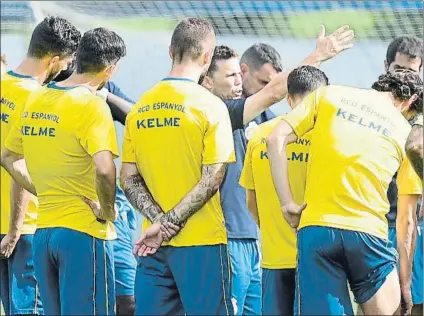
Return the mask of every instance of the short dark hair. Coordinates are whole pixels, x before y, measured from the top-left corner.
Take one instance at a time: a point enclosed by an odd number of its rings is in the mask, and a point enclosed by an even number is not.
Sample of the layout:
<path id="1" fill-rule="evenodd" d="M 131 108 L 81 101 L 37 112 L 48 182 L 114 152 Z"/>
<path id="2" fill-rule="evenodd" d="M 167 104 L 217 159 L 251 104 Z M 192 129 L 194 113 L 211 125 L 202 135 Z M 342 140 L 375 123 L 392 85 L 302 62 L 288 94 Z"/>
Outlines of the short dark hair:
<path id="1" fill-rule="evenodd" d="M 171 47 L 173 62 L 180 63 L 186 58 L 193 60 L 198 59 L 204 51 L 203 44 L 209 35 L 215 35 L 215 33 L 212 25 L 208 20 L 197 18 L 187 18 L 179 23 L 174 30 L 171 41 Z"/>
<path id="2" fill-rule="evenodd" d="M 217 70 L 217 61 L 223 60 L 227 60 L 229 59 L 238 57 L 238 55 L 236 51 L 229 47 L 224 45 L 220 45 L 215 47 L 214 52 L 210 66 L 208 70 L 207 75 L 210 76 Z"/>
<path id="3" fill-rule="evenodd" d="M 384 74 L 379 77 L 377 82 L 372 85 L 372 88 L 378 91 L 385 92 L 391 92 L 394 97 L 399 100 L 407 100 L 415 94 L 418 96 L 417 100 L 412 103 L 411 108 L 415 110 L 419 113 L 423 113 L 423 82 L 419 76 L 419 74 L 411 70 L 407 69 L 398 69 L 392 72 L 388 72 Z"/>
<path id="4" fill-rule="evenodd" d="M 322 86 L 327 86 L 329 83 L 328 77 L 326 76 L 324 72 L 319 69 L 312 66 L 306 65 L 308 66 L 301 66 L 291 71 L 289 75 L 287 80 L 288 94 L 292 96 L 297 95 L 303 95 L 311 93 L 317 89 Z"/>
<path id="5" fill-rule="evenodd" d="M 417 58 L 417 57 L 421 59 L 421 63 L 420 67 L 422 66 L 423 50 L 423 43 L 422 39 L 416 37 L 410 36 L 399 36 L 392 40 L 388 47 L 386 55 L 386 60 L 389 65 L 395 61 L 396 55 L 398 53 L 406 55 L 410 58 Z"/>
<path id="6" fill-rule="evenodd" d="M 263 65 L 268 63 L 272 65 L 277 72 L 281 72 L 283 68 L 280 55 L 276 49 L 270 45 L 262 43 L 256 43 L 244 52 L 241 58 L 241 63 L 245 63 L 256 71 L 260 69 Z"/>
<path id="7" fill-rule="evenodd" d="M 124 41 L 119 35 L 112 31 L 102 27 L 90 30 L 84 33 L 77 51 L 76 58 L 76 69 L 77 73 L 99 72 L 103 70 L 108 66 L 116 64 L 120 59 L 126 55 L 126 47 Z"/>
<path id="8" fill-rule="evenodd" d="M 81 34 L 73 24 L 63 18 L 55 16 L 48 16 L 36 26 L 32 34 L 27 54 L 30 57 L 41 59 L 47 56 L 59 56 L 60 58 L 71 55 L 76 51 L 81 38 Z"/>

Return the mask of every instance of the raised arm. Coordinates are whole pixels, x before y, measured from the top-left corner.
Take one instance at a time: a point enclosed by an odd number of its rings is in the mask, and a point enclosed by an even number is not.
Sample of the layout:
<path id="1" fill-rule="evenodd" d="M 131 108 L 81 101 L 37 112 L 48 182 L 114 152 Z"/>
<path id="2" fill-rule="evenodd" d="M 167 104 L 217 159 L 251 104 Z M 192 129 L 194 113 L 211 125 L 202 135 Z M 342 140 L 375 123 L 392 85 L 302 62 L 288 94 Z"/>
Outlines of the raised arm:
<path id="1" fill-rule="evenodd" d="M 413 167 L 415 171 L 421 180 L 423 179 L 423 125 L 414 125 L 408 137 L 405 148 L 407 156 Z"/>
<path id="2" fill-rule="evenodd" d="M 322 25 L 321 31 L 316 43 L 316 49 L 301 62 L 299 66 L 308 65 L 316 67 L 319 67 L 321 63 L 336 56 L 343 51 L 353 47 L 354 31 L 349 29 L 349 26 L 343 26 L 330 35 L 325 36 L 325 29 Z M 291 70 L 280 73 L 274 77 L 262 90 L 247 98 L 244 108 L 243 123 L 246 124 L 259 115 L 272 105 L 279 102 L 284 99 L 287 93 L 287 79 Z"/>
<path id="3" fill-rule="evenodd" d="M 123 163 L 121 169 L 120 180 L 121 186 L 128 200 L 134 208 L 138 210 L 143 216 L 153 223 L 157 221 L 164 213 L 161 208 L 156 202 L 150 192 L 143 178 L 140 174 L 135 163 Z"/>
<path id="4" fill-rule="evenodd" d="M 171 211 L 167 213 L 161 218 L 161 222 L 169 222 L 176 225 L 181 226 L 194 214 L 202 208 L 202 206 L 216 194 L 224 178 L 227 164 L 220 163 L 218 164 L 204 165 L 202 168 L 202 177 L 198 183 Z"/>

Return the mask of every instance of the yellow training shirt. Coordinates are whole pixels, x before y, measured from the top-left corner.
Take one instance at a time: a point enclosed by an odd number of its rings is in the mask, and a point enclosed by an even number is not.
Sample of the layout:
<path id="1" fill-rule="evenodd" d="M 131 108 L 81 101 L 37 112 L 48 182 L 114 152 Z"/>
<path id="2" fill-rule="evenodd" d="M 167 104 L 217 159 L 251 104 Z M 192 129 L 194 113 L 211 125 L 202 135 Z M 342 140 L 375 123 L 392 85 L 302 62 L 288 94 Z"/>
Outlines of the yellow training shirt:
<path id="1" fill-rule="evenodd" d="M 407 161 L 404 148 L 406 140 L 411 128 L 410 124 L 395 107 L 387 94 L 376 91 L 339 86 L 328 86 L 316 90 L 284 118 L 293 128 L 296 134 L 300 137 L 313 128 L 313 140 L 310 150 L 305 199 L 307 206 L 302 215 L 299 228 L 310 226 L 326 226 L 368 233 L 387 240 L 388 228 L 386 214 L 389 210 L 387 193 L 390 181 L 398 170 L 398 178 L 403 179 Z M 398 180 L 398 192 L 403 192 L 405 183 Z"/>
<path id="2" fill-rule="evenodd" d="M 255 191 L 260 223 L 260 227 L 263 259 L 262 257 L 262 267 L 269 269 L 284 269 L 295 268 L 297 259 L 296 238 L 294 232 L 284 218 L 281 209 L 279 200 L 272 179 L 270 166 L 267 154 L 266 138 L 280 121 L 282 117 L 278 117 L 274 119 L 258 126 L 248 144 L 243 170 L 240 179 L 240 185 L 247 189 Z M 294 142 L 288 145 L 286 150 L 288 162 L 289 176 L 289 180 L 295 202 L 301 205 L 304 201 L 304 197 L 307 169 L 307 164 L 309 157 L 309 148 L 311 144 L 311 132 Z"/>
<path id="3" fill-rule="evenodd" d="M 30 94 L 41 87 L 39 83 L 33 78 L 29 76 L 24 76 L 10 71 L 1 76 L 1 150 L 4 150 L 5 141 L 14 123 L 19 120 L 27 100 Z M 9 231 L 11 205 L 11 190 L 12 178 L 5 169 L 1 168 L 1 217 L 0 234 L 7 234 Z M 36 231 L 37 209 L 37 201 L 36 197 L 32 196 L 27 210 L 25 216 L 23 226 L 21 230 L 21 234 L 32 234 Z"/>
<path id="4" fill-rule="evenodd" d="M 85 87 L 77 87 L 63 88 L 51 83 L 31 95 L 26 105 L 25 110 L 20 121 L 15 125 L 6 141 L 6 147 L 14 152 L 23 153 L 31 177 L 37 192 L 39 207 L 37 228 L 62 227 L 71 229 L 85 233 L 97 238 L 108 240 L 116 238 L 116 233 L 112 222 L 100 223 L 96 218 L 90 207 L 82 200 L 82 196 L 98 202 L 95 186 L 95 168 L 92 156 L 96 153 L 102 151 L 110 151 L 117 158 L 118 150 L 114 125 L 110 111 L 106 103 Z"/>
<path id="5" fill-rule="evenodd" d="M 201 179 L 202 165 L 235 162 L 235 156 L 231 125 L 227 108 L 223 102 L 198 84 L 187 79 L 175 78 L 166 78 L 145 93 L 127 116 L 124 137 L 122 162 L 136 163 L 138 168 L 155 200 L 165 212 L 170 211 Z M 220 196 L 218 192 L 199 210 L 189 218 L 181 232 L 169 242 L 170 246 L 185 246 L 227 244 L 227 240 L 223 213 L 220 203 Z M 152 224 L 144 218 L 143 231 Z"/>

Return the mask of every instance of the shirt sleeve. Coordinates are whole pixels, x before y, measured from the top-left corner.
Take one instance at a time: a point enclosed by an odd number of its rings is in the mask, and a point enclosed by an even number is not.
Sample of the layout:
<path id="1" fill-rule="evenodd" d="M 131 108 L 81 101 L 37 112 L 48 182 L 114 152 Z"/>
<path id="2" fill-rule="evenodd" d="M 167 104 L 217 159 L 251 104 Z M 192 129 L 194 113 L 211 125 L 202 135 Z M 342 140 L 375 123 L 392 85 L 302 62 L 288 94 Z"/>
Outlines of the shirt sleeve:
<path id="1" fill-rule="evenodd" d="M 96 99 L 88 103 L 85 115 L 78 136 L 80 143 L 89 155 L 92 156 L 98 152 L 103 151 L 110 151 L 113 155 L 115 159 L 119 154 L 114 123 L 109 109 L 105 103 L 99 98 Z"/>
<path id="2" fill-rule="evenodd" d="M 298 106 L 290 112 L 282 117 L 293 129 L 295 133 L 298 137 L 302 136 L 313 128 L 318 114 L 318 96 L 322 88 L 320 88 L 307 96 Z"/>
<path id="3" fill-rule="evenodd" d="M 230 119 L 228 111 L 222 101 L 214 97 L 211 103 L 212 103 L 205 114 L 206 124 L 207 124 L 203 143 L 203 155 L 202 164 L 205 165 L 220 163 L 228 163 L 235 162 L 235 158 L 234 143 Z"/>
<path id="4" fill-rule="evenodd" d="M 22 118 L 20 115 L 16 120 L 11 129 L 6 139 L 5 143 L 5 147 L 9 150 L 18 154 L 19 154 L 23 155 L 24 153 L 22 141 L 22 135 L 21 131 L 22 127 Z"/>
<path id="5" fill-rule="evenodd" d="M 130 126 L 131 122 L 130 120 L 130 116 L 127 116 L 127 121 L 126 119 L 124 134 L 122 152 L 122 162 L 132 163 L 136 163 L 136 157 L 134 148 L 132 143 L 132 139 L 130 133 Z"/>
<path id="6" fill-rule="evenodd" d="M 240 178 L 239 183 L 240 185 L 246 189 L 251 190 L 255 190 L 255 187 L 253 173 L 252 160 L 253 148 L 254 142 L 252 141 L 247 144 L 248 145 L 244 162 L 244 164 Z"/>
<path id="7" fill-rule="evenodd" d="M 398 190 L 398 195 L 403 195 L 422 194 L 422 182 L 418 175 L 417 175 L 408 159 L 405 157 L 403 160 L 398 172 L 397 179 L 396 179 Z"/>
<path id="8" fill-rule="evenodd" d="M 227 107 L 231 122 L 232 131 L 233 131 L 244 128 L 243 121 L 244 110 L 246 99 L 236 99 L 234 100 L 225 100 L 224 102 Z"/>

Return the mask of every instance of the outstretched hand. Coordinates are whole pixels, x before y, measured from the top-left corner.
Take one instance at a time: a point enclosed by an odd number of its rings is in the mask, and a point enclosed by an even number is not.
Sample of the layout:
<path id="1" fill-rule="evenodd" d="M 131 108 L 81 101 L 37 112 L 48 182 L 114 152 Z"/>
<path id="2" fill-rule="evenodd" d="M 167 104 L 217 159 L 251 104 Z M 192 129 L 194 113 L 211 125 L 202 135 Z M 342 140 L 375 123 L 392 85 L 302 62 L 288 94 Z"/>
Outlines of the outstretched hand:
<path id="1" fill-rule="evenodd" d="M 329 59 L 334 57 L 343 51 L 352 48 L 354 45 L 354 40 L 355 36 L 354 31 L 350 29 L 348 25 L 343 26 L 341 27 L 331 34 L 327 36 L 325 35 L 326 31 L 324 25 L 321 25 L 321 29 L 318 37 L 316 41 L 316 51 L 319 53 L 321 61 L 325 61 Z"/>
<path id="2" fill-rule="evenodd" d="M 135 243 L 134 251 L 134 255 L 146 257 L 149 255 L 153 255 L 159 248 L 164 240 L 164 238 L 161 229 L 161 223 L 155 223 L 144 231 L 140 239 Z"/>

